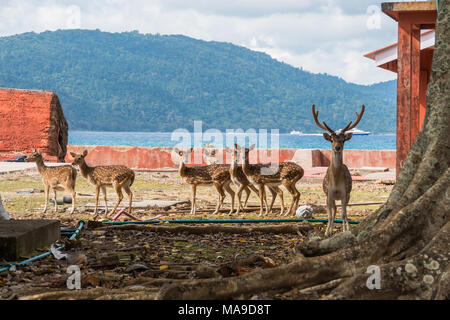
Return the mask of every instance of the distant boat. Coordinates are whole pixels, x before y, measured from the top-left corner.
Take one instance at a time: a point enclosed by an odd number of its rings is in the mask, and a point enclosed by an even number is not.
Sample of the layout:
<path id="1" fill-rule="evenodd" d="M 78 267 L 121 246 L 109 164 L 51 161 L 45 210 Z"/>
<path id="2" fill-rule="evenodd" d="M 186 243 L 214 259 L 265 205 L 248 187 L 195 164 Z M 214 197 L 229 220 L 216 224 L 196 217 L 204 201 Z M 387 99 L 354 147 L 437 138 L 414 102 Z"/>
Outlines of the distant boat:
<path id="1" fill-rule="evenodd" d="M 358 128 L 354 128 L 346 132 L 351 133 L 354 135 L 368 135 L 371 133 L 366 131 L 365 131 L 357 129 Z M 300 131 L 299 131 L 294 130 L 289 133 L 292 135 L 315 135 L 320 136 L 323 134 L 312 134 L 304 133 Z"/>
<path id="2" fill-rule="evenodd" d="M 357 129 L 358 128 L 354 128 L 346 132 L 348 133 L 352 133 L 354 135 L 368 135 L 371 133 L 366 131 L 365 131 Z"/>

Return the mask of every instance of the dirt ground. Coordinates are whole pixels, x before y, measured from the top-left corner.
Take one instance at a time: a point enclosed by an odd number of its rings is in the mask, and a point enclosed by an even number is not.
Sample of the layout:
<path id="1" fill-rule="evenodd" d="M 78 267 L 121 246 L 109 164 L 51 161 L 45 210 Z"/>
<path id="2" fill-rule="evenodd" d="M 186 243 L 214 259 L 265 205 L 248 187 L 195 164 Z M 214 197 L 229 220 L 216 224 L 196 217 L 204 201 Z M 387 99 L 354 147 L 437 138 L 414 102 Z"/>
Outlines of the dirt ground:
<path id="1" fill-rule="evenodd" d="M 42 298 L 52 292 L 58 291 L 60 295 L 50 295 L 51 298 L 72 298 L 77 299 L 92 298 L 107 299 L 152 298 L 163 284 L 188 279 L 235 276 L 260 268 L 268 268 L 291 261 L 295 256 L 295 247 L 308 237 L 316 236 L 323 237 L 325 224 L 321 223 L 296 222 L 302 232 L 267 232 L 260 230 L 233 233 L 214 230 L 218 225 L 196 224 L 197 229 L 206 229 L 201 232 L 179 230 L 180 225 L 164 224 L 163 229 L 156 226 L 111 226 L 89 223 L 74 241 L 68 241 L 64 235 L 61 241 L 66 243 L 63 253 L 78 254 L 82 275 L 81 290 L 67 292 L 67 263 L 66 259 L 57 260 L 52 255 L 34 262 L 18 267 L 16 271 L 0 272 L 0 299 Z M 42 214 L 44 203 L 43 187 L 39 174 L 35 170 L 0 175 L 0 190 L 5 208 L 13 219 L 60 219 L 62 229 L 74 229 L 80 220 L 87 222 L 93 218 L 92 211 L 85 210 L 83 205 L 94 202 L 93 189 L 80 174 L 77 180 L 77 209 L 73 216 L 69 215 L 71 204 L 60 205 L 57 214 L 50 202 L 46 215 Z M 230 198 L 227 194 L 224 204 L 224 211 L 216 215 L 211 214 L 218 196 L 212 187 L 204 186 L 197 190 L 198 215 L 189 215 L 190 204 L 181 204 L 168 210 L 156 209 L 133 209 L 133 215 L 145 220 L 161 214 L 163 220 L 204 219 L 247 219 L 258 218 L 258 207 L 240 214 L 229 215 Z M 133 186 L 134 200 L 172 200 L 189 201 L 191 188 L 183 183 L 176 172 L 138 172 Z M 366 182 L 354 181 L 350 203 L 373 202 L 385 202 L 393 186 L 374 181 Z M 325 204 L 326 198 L 322 190 L 322 181 L 318 179 L 303 179 L 296 185 L 301 194 L 300 205 L 315 205 L 314 218 L 326 218 L 326 213 L 321 206 Z M 315 298 L 293 287 L 289 292 L 268 292 L 258 296 L 242 297 L 248 299 L 308 299 Z M 350 206 L 347 211 L 350 220 L 361 220 L 381 205 Z M 268 223 L 248 224 L 221 224 L 219 228 L 235 227 L 250 228 L 279 225 L 268 221 Z M 280 202 L 278 197 L 274 212 L 262 218 L 269 220 L 279 218 Z M 249 201 L 250 205 L 258 206 L 258 197 L 252 193 Z M 103 196 L 99 201 L 100 218 L 104 218 Z M 116 201 L 115 192 L 110 187 L 107 200 Z M 291 203 L 290 196 L 284 189 L 285 206 Z M 50 248 L 44 248 L 31 256 L 47 251 Z M 70 194 L 58 192 L 58 198 Z M 335 224 L 336 232 L 340 231 L 340 224 Z M 128 220 L 122 216 L 117 221 Z M 340 219 L 340 207 L 336 219 Z"/>

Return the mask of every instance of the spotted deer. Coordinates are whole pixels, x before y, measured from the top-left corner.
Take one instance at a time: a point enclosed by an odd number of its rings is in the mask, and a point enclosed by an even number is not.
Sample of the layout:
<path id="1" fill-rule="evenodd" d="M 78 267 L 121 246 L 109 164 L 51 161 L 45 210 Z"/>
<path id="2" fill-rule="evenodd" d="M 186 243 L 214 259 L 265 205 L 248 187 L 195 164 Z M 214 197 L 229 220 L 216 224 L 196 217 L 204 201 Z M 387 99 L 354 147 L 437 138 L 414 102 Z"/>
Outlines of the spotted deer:
<path id="1" fill-rule="evenodd" d="M 196 194 L 197 186 L 204 185 L 213 185 L 218 193 L 219 197 L 216 208 L 213 214 L 218 213 L 223 204 L 225 197 L 225 191 L 231 195 L 231 206 L 230 215 L 234 210 L 234 192 L 230 186 L 231 181 L 227 165 L 214 163 L 206 166 L 186 166 L 190 155 L 193 151 L 193 147 L 187 150 L 180 150 L 174 147 L 174 151 L 179 158 L 179 165 L 178 172 L 183 181 L 191 186 L 191 209 L 190 214 L 196 214 Z"/>
<path id="2" fill-rule="evenodd" d="M 328 168 L 323 181 L 323 190 L 327 197 L 327 204 L 328 222 L 325 234 L 327 236 L 331 235 L 333 229 L 333 225 L 336 214 L 336 200 L 341 200 L 343 225 L 343 231 L 349 230 L 346 208 L 349 201 L 352 188 L 352 178 L 347 166 L 343 162 L 343 157 L 344 143 L 352 138 L 352 133 L 345 132 L 352 129 L 361 121 L 365 108 L 363 104 L 360 113 L 356 113 L 357 118 L 355 123 L 349 122 L 345 128 L 336 131 L 332 130 L 323 120 L 323 125 L 319 122 L 318 117 L 319 111 L 315 111 L 315 105 L 312 105 L 312 111 L 315 122 L 320 128 L 330 133 L 323 133 L 323 138 L 331 143 L 332 154 L 330 166 Z"/>
<path id="3" fill-rule="evenodd" d="M 289 209 L 285 215 L 294 214 L 300 198 L 300 194 L 294 185 L 304 176 L 304 171 L 302 167 L 295 163 L 291 162 L 284 162 L 275 164 L 276 171 L 272 171 L 273 164 L 249 164 L 249 152 L 255 148 L 254 144 L 247 148 L 240 147 L 239 145 L 235 144 L 235 149 L 240 152 L 243 159 L 242 169 L 248 180 L 256 187 L 257 187 L 260 199 L 260 217 L 263 213 L 263 201 L 266 195 L 264 187 L 267 186 L 272 193 L 272 201 L 268 209 L 266 208 L 266 214 L 271 211 L 276 197 L 276 192 L 280 196 L 281 202 L 281 210 L 280 215 L 283 215 L 284 211 L 284 205 L 283 192 L 278 186 L 283 185 L 292 196 L 292 201 Z"/>
<path id="4" fill-rule="evenodd" d="M 238 203 L 238 208 L 236 214 L 240 214 L 240 210 L 244 210 L 247 205 L 248 199 L 252 190 L 259 198 L 259 191 L 250 182 L 247 178 L 242 170 L 242 167 L 238 163 L 239 159 L 239 155 L 237 149 L 232 149 L 228 147 L 226 149 L 226 153 L 231 153 L 232 157 L 231 165 L 229 167 L 230 177 L 237 189 Z M 246 195 L 244 203 L 242 207 L 242 192 L 245 192 Z M 264 197 L 264 202 L 267 210 L 267 201 Z M 271 192 L 273 192 L 271 188 Z"/>
<path id="5" fill-rule="evenodd" d="M 44 185 L 45 197 L 45 203 L 43 213 L 46 213 L 47 209 L 50 188 L 52 188 L 54 194 L 55 212 L 58 212 L 57 199 L 57 191 L 63 191 L 65 190 L 71 193 L 72 197 L 72 206 L 70 214 L 73 214 L 75 207 L 75 201 L 76 195 L 75 188 L 77 173 L 76 169 L 70 165 L 56 166 L 46 166 L 40 149 L 36 150 L 33 147 L 32 154 L 26 158 L 26 162 L 35 162 L 38 170 L 42 178 L 42 181 Z"/>
<path id="6" fill-rule="evenodd" d="M 86 149 L 82 154 L 70 153 L 74 159 L 71 165 L 78 165 L 82 175 L 91 184 L 95 186 L 95 201 L 94 218 L 98 217 L 97 216 L 98 202 L 100 190 L 101 189 L 104 196 L 105 206 L 105 217 L 108 217 L 108 210 L 106 188 L 107 186 L 111 186 L 115 189 L 118 199 L 113 209 L 110 213 L 111 216 L 116 210 L 123 198 L 122 189 L 129 196 L 129 214 L 132 210 L 132 202 L 133 194 L 130 188 L 134 182 L 135 176 L 134 171 L 125 166 L 121 165 L 94 166 L 90 166 L 86 163 L 85 158 L 89 153 Z"/>

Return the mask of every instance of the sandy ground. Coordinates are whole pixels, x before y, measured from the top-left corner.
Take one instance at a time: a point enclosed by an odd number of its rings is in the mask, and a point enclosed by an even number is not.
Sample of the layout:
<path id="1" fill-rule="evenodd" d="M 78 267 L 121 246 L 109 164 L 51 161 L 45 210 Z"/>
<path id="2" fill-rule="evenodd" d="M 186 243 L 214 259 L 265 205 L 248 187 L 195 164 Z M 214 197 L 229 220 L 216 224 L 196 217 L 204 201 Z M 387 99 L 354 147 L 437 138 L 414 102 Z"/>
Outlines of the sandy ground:
<path id="1" fill-rule="evenodd" d="M 239 257 L 256 255 L 270 259 L 271 266 L 288 262 L 292 259 L 295 246 L 313 234 L 323 237 L 324 223 L 313 223 L 310 234 L 276 234 L 252 233 L 244 235 L 220 233 L 213 234 L 159 233 L 143 230 L 119 230 L 111 228 L 106 230 L 85 229 L 73 243 L 67 242 L 66 252 L 79 252 L 88 258 L 82 268 L 82 289 L 102 288 L 116 290 L 133 287 L 158 289 L 162 284 L 149 284 L 149 279 L 189 279 L 203 277 L 197 266 L 207 265 L 218 271 L 223 264 L 232 262 Z M 5 208 L 13 219 L 32 219 L 43 218 L 60 220 L 63 228 L 75 228 L 79 220 L 92 221 L 92 212 L 85 210 L 83 205 L 94 202 L 93 189 L 80 174 L 77 180 L 77 210 L 73 215 L 69 215 L 70 203 L 59 207 L 59 212 L 55 212 L 51 203 L 46 214 L 42 214 L 44 199 L 43 186 L 37 170 L 28 171 L 0 174 L 0 190 Z M 67 262 L 50 257 L 17 268 L 17 272 L 0 272 L 0 299 L 16 299 L 35 293 L 66 289 Z M 187 201 L 190 197 L 190 188 L 183 183 L 176 172 L 138 172 L 133 186 L 134 200 L 172 200 Z M 145 220 L 161 213 L 164 219 L 236 219 L 258 218 L 258 209 L 231 216 L 226 211 L 214 216 L 211 212 L 217 200 L 217 194 L 211 186 L 198 187 L 197 195 L 199 212 L 196 216 L 189 215 L 189 203 L 168 210 L 156 209 L 135 209 L 132 214 Z M 350 203 L 373 202 L 385 202 L 393 186 L 376 181 L 354 181 Z M 296 185 L 301 194 L 300 205 L 324 205 L 326 200 L 320 179 L 303 179 Z M 347 207 L 350 220 L 361 220 L 381 205 Z M 254 298 L 271 299 L 307 299 L 294 289 L 287 292 L 270 292 Z M 231 272 L 215 276 L 230 276 L 247 272 L 265 266 L 257 263 L 244 266 Z M 274 205 L 278 208 L 264 219 L 279 218 L 279 197 Z M 252 193 L 248 204 L 258 205 L 258 197 Z M 326 218 L 326 213 L 322 210 L 314 213 L 314 218 Z M 114 191 L 110 187 L 107 200 L 116 201 Z M 285 205 L 291 204 L 291 196 L 285 191 Z M 230 196 L 226 196 L 224 209 L 230 209 Z M 99 209 L 103 210 L 103 198 L 100 197 Z M 114 256 L 110 265 L 105 256 Z M 59 191 L 58 198 L 69 194 Z M 336 224 L 336 232 L 340 231 L 340 225 Z M 337 219 L 341 219 L 339 207 Z M 44 248 L 37 253 L 49 250 Z M 127 220 L 122 216 L 119 221 Z M 128 198 L 123 199 L 128 205 Z M 103 211 L 100 216 L 104 218 Z"/>

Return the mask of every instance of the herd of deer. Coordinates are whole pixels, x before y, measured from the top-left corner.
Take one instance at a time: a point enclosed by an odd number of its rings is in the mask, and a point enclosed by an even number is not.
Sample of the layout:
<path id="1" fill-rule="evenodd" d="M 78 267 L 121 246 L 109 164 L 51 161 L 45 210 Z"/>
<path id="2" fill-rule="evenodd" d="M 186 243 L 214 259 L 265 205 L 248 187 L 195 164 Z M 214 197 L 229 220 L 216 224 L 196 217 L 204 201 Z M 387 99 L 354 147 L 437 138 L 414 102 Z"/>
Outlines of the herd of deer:
<path id="1" fill-rule="evenodd" d="M 299 202 L 300 194 L 295 185 L 304 175 L 304 169 L 294 162 L 284 162 L 276 164 L 249 164 L 249 153 L 254 149 L 255 145 L 245 148 L 236 144 L 234 149 L 227 148 L 226 151 L 232 154 L 232 161 L 230 165 L 217 163 L 216 150 L 206 152 L 209 164 L 205 166 L 185 166 L 194 148 L 186 150 L 174 149 L 179 157 L 179 174 L 184 181 L 191 186 L 191 214 L 196 214 L 196 191 L 198 185 L 213 185 L 216 189 L 219 196 L 217 205 L 214 213 L 218 213 L 225 199 L 225 191 L 231 195 L 231 208 L 230 213 L 234 213 L 234 201 L 235 193 L 230 186 L 233 182 L 237 189 L 238 203 L 237 214 L 246 207 L 251 190 L 259 196 L 260 206 L 259 216 L 263 215 L 265 204 L 265 214 L 271 212 L 277 195 L 281 196 L 281 215 L 294 214 Z M 47 209 L 50 187 L 54 193 L 55 212 L 57 210 L 56 191 L 65 189 L 72 194 L 72 207 L 70 213 L 74 213 L 75 205 L 75 187 L 77 171 L 73 166 L 78 166 L 83 177 L 91 184 L 95 186 L 95 203 L 94 216 L 97 217 L 98 201 L 100 189 L 104 195 L 106 216 L 108 216 L 108 210 L 106 192 L 106 187 L 111 186 L 115 189 L 118 199 L 110 214 L 114 213 L 123 198 L 122 190 L 129 196 L 129 210 L 131 214 L 133 193 L 130 188 L 134 181 L 135 177 L 133 170 L 121 165 L 97 166 L 89 166 L 84 159 L 89 153 L 85 150 L 82 154 L 70 153 L 74 160 L 70 166 L 45 166 L 40 150 L 33 150 L 27 161 L 36 163 L 45 187 L 45 199 L 44 214 Z M 313 104 L 312 113 L 317 126 L 330 133 L 323 133 L 324 138 L 332 143 L 332 159 L 323 181 L 323 190 L 327 197 L 327 204 L 328 222 L 326 232 L 327 237 L 331 234 L 336 213 L 336 200 L 341 200 L 342 208 L 343 232 L 349 229 L 346 210 L 346 206 L 349 200 L 352 187 L 352 179 L 347 166 L 343 164 L 343 152 L 344 142 L 352 138 L 352 133 L 346 132 L 357 126 L 365 110 L 364 104 L 354 123 L 350 122 L 344 129 L 334 131 L 324 122 L 320 123 L 318 119 L 318 112 Z M 284 205 L 283 192 L 280 188 L 282 184 L 292 196 L 292 202 L 288 210 L 284 214 Z M 273 199 L 269 206 L 267 203 L 265 187 L 269 189 Z M 243 206 L 241 200 L 242 192 L 247 193 Z"/>

